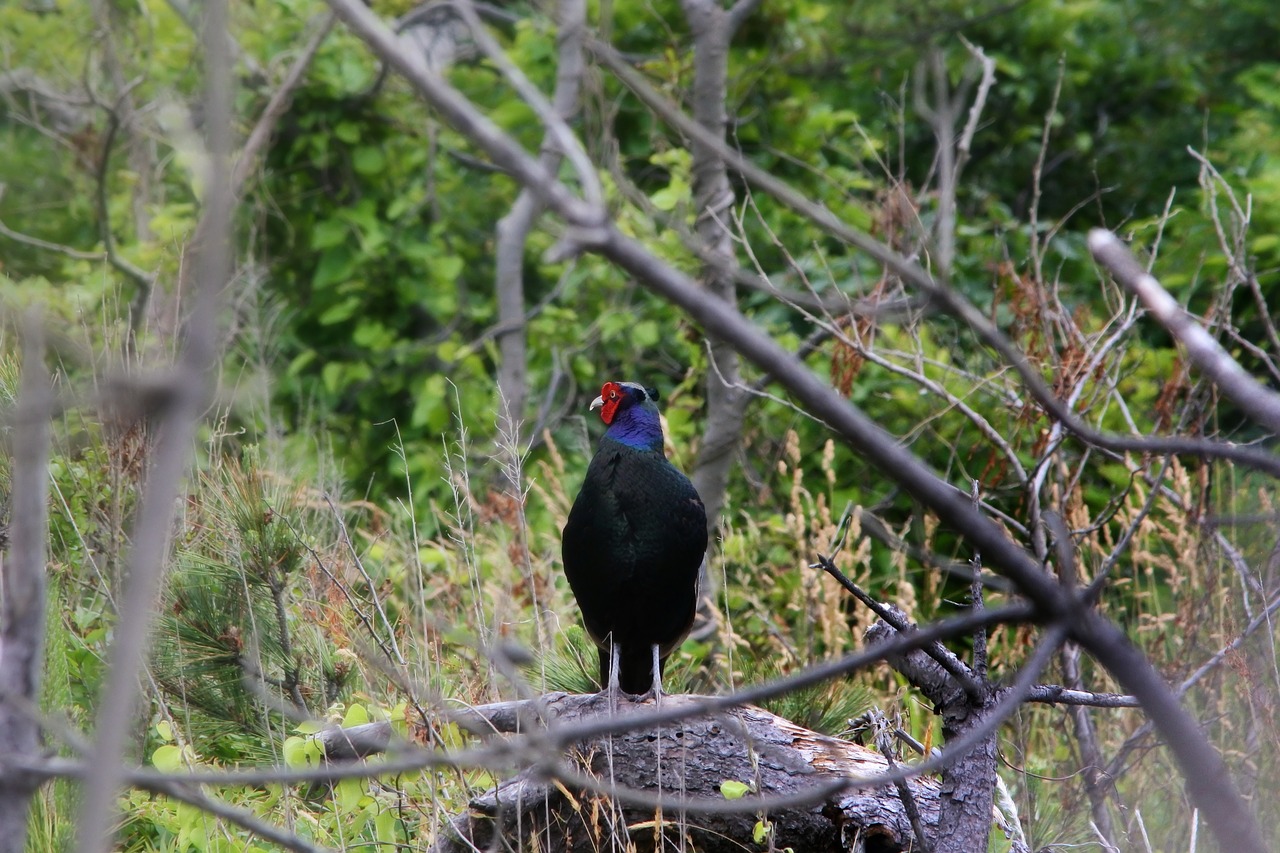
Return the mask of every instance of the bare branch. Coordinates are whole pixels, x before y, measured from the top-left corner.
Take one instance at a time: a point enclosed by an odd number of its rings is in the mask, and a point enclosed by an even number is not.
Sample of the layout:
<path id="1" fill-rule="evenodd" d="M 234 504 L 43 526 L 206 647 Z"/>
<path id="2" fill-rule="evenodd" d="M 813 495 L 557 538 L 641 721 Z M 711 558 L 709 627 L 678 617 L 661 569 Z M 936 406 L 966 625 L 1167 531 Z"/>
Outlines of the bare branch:
<path id="1" fill-rule="evenodd" d="M 1028 693 L 1027 701 L 1045 704 L 1075 706 L 1083 706 L 1103 708 L 1142 708 L 1140 701 L 1133 695 L 1109 693 L 1100 693 L 1068 688 L 1056 685 L 1037 685 Z"/>
<path id="2" fill-rule="evenodd" d="M 692 153 L 694 232 L 712 260 L 704 261 L 700 276 L 708 291 L 729 304 L 737 305 L 734 277 L 726 272 L 739 266 L 728 220 L 736 199 L 723 157 L 719 156 L 728 124 L 727 103 L 729 47 L 736 28 L 751 8 L 750 2 L 739 3 L 732 14 L 724 10 L 720 0 L 682 0 L 681 6 L 693 36 L 693 80 L 690 98 L 694 122 L 718 143 L 712 147 L 693 138 Z M 717 336 L 709 334 L 706 346 L 710 367 L 705 379 L 706 407 L 702 438 L 690 478 L 705 507 L 709 533 L 714 533 L 724 506 L 728 481 L 741 440 L 747 406 L 752 398 L 741 390 L 741 361 L 735 349 Z M 700 572 L 700 612 L 705 619 L 710 611 L 706 603 L 715 583 L 704 564 Z"/>
<path id="3" fill-rule="evenodd" d="M 136 335 L 139 331 L 144 310 L 155 282 L 155 276 L 147 273 L 120 256 L 116 250 L 107 195 L 108 172 L 115 139 L 121 125 L 120 110 L 127 101 L 130 90 L 140 81 L 136 80 L 119 94 L 115 104 L 107 109 L 108 121 L 100 158 L 96 166 L 95 185 L 95 203 L 99 235 L 104 247 L 104 257 L 110 265 L 134 281 L 137 290 L 130 307 L 130 328 Z"/>
<path id="4" fill-rule="evenodd" d="M 995 81 L 995 60 L 987 56 L 982 48 L 971 43 L 961 35 L 957 36 L 981 67 L 981 78 L 964 127 L 956 146 L 958 155 L 956 164 L 957 180 L 970 155 L 972 142 L 976 134 L 981 116 L 991 89 Z"/>
<path id="5" fill-rule="evenodd" d="M 1116 835 L 1106 801 L 1107 787 L 1103 779 L 1104 766 L 1096 730 L 1089 712 L 1085 706 L 1077 704 L 1069 708 L 1080 754 L 1085 791 L 1089 799 L 1094 823 L 1100 833 L 1109 843 L 1113 843 Z M 1074 689 L 1081 684 L 1080 649 L 1074 644 L 1065 644 L 1060 655 L 1062 670 L 1068 685 Z"/>
<path id="6" fill-rule="evenodd" d="M 1040 237 L 1038 217 L 1042 188 L 1043 171 L 1049 148 L 1049 144 L 1064 80 L 1066 75 L 1065 64 L 1065 56 L 1059 55 L 1058 70 L 1054 91 L 1042 127 L 1041 139 L 1036 161 L 1032 171 L 1032 198 L 1028 209 L 1029 221 L 1028 233 L 1030 242 L 1030 253 L 1035 281 L 1043 282 L 1043 244 Z"/>
<path id="7" fill-rule="evenodd" d="M 529 80 L 489 34 L 470 0 L 453 0 L 470 27 L 474 38 L 485 54 L 499 69 L 526 103 L 537 113 L 547 131 L 544 145 L 553 148 L 572 164 L 586 202 L 594 207 L 604 204 L 604 195 L 595 168 L 578 138 L 567 123 L 568 115 L 572 114 L 573 103 L 567 115 L 561 112 L 562 104 L 553 104 Z M 580 17 L 571 11 L 568 21 L 570 26 L 563 34 L 570 39 L 569 51 L 581 53 L 582 28 L 585 24 L 585 9 Z M 580 75 L 581 59 L 570 57 L 569 70 Z M 563 94 L 573 94 L 575 104 L 577 85 L 576 81 L 568 81 L 569 88 Z M 572 26 L 578 16 L 582 22 L 576 27 Z"/>
<path id="8" fill-rule="evenodd" d="M 956 199 L 958 173 L 955 126 L 960 107 L 960 96 L 951 97 L 945 61 L 942 50 L 935 45 L 930 47 L 927 57 L 917 67 L 915 92 L 916 108 L 931 126 L 936 139 L 937 211 L 935 226 L 934 252 L 937 268 L 944 277 L 950 274 L 955 253 Z M 932 89 L 932 104 L 926 100 L 925 89 Z"/>
<path id="9" fill-rule="evenodd" d="M 1123 285 L 1139 297 L 1152 315 L 1185 349 L 1191 361 L 1229 398 L 1256 422 L 1280 435 L 1280 396 L 1261 385 L 1241 367 L 1219 343 L 1183 309 L 1152 275 L 1145 270 L 1114 234 L 1104 229 L 1094 229 L 1089 232 L 1088 245 L 1095 258 Z"/>
<path id="10" fill-rule="evenodd" d="M 316 54 L 336 23 L 336 16 L 331 13 L 324 16 L 293 62 L 284 78 L 271 96 L 241 149 L 234 166 L 231 177 L 232 195 L 238 195 L 242 192 L 252 170 L 257 167 L 259 155 L 265 147 L 280 119 L 288 109 L 292 96 L 297 89 Z"/>
<path id="11" fill-rule="evenodd" d="M 478 111 L 464 96 L 428 67 L 420 56 L 404 47 L 403 43 L 374 13 L 358 0 L 327 0 L 335 13 L 384 60 L 403 75 L 444 119 L 482 149 L 499 165 L 528 187 L 574 226 L 589 233 L 607 222 L 607 211 L 575 196 L 514 140 Z"/>
<path id="12" fill-rule="evenodd" d="M 731 34 L 735 32 L 742 24 L 761 4 L 763 0 L 737 0 L 728 11 L 727 16 Z"/>
<path id="13" fill-rule="evenodd" d="M 17 242 L 37 248 L 58 253 L 77 260 L 98 261 L 107 260 L 107 254 L 103 252 L 86 252 L 67 246 L 50 242 L 15 231 L 0 221 L 0 235 Z M 0 185 L 0 194 L 3 190 L 3 185 Z"/>
<path id="14" fill-rule="evenodd" d="M 809 568 L 820 568 L 838 582 L 843 588 L 874 613 L 880 619 L 900 633 L 909 633 L 916 628 L 898 608 L 880 603 L 856 585 L 836 567 L 830 558 L 819 554 L 818 561 Z M 939 642 L 925 645 L 922 650 L 950 675 L 962 688 L 971 699 L 981 700 L 985 690 L 975 678 L 968 666 Z"/>
<path id="15" fill-rule="evenodd" d="M 1207 660 L 1190 675 L 1181 682 L 1176 692 L 1177 697 L 1183 696 L 1203 678 L 1221 665 L 1232 654 L 1242 647 L 1248 638 L 1264 626 L 1273 626 L 1273 616 L 1280 610 L 1280 595 L 1277 595 L 1264 610 L 1254 617 L 1240 634 Z M 1154 729 L 1153 721 L 1148 720 L 1128 737 L 1106 767 L 1104 778 L 1117 779 L 1128 756 Z"/>
<path id="16" fill-rule="evenodd" d="M 175 781 L 154 778 L 138 786 L 153 793 L 165 796 L 196 807 L 208 814 L 231 823 L 264 840 L 296 853 L 321 853 L 325 848 L 313 845 L 294 833 L 261 820 L 249 810 L 234 806 Z M 92 775 L 86 781 L 92 780 Z"/>
<path id="17" fill-rule="evenodd" d="M 923 853 L 933 853 L 922 823 L 919 808 L 914 795 L 904 781 L 895 781 L 895 786 L 911 824 L 917 848 Z M 875 742 L 877 748 L 886 761 L 891 771 L 897 769 L 897 762 L 894 757 L 893 742 L 887 721 L 882 715 L 878 715 Z"/>
<path id="18" fill-rule="evenodd" d="M 382 604 L 378 591 L 377 585 L 366 569 L 349 535 L 344 518 L 330 496 L 326 492 L 324 499 L 338 524 L 341 537 L 353 561 L 365 582 L 375 610 L 386 632 L 386 640 L 380 639 L 376 631 L 371 630 L 371 634 L 391 664 L 399 669 L 404 668 L 407 664 L 398 644 L 394 627 L 390 621 Z"/>
<path id="19" fill-rule="evenodd" d="M 91 853 L 111 849 L 116 795 L 126 775 L 123 765 L 128 733 L 134 724 L 138 676 L 143 664 L 155 610 L 153 605 L 166 561 L 175 506 L 187 468 L 193 439 L 210 397 L 210 379 L 217 357 L 218 300 L 231 268 L 229 239 L 232 197 L 228 162 L 231 144 L 231 76 L 225 0 L 210 0 L 205 5 L 204 29 L 206 142 L 209 158 L 205 209 L 197 230 L 197 288 L 177 368 L 182 380 L 159 421 L 159 437 L 147 478 L 130 554 L 127 588 L 120 604 L 108 672 L 98 708 L 92 765 L 95 769 L 94 784 L 86 786 L 78 830 L 79 849 Z"/>

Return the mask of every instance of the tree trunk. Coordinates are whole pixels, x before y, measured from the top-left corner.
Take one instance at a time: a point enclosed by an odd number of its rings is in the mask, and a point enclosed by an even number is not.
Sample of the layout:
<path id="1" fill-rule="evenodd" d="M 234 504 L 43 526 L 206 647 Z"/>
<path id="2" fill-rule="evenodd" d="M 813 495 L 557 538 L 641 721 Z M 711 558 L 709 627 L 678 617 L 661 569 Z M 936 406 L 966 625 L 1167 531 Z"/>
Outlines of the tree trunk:
<path id="1" fill-rule="evenodd" d="M 0 853 L 21 853 L 25 846 L 30 801 L 40 783 L 39 776 L 4 765 L 10 760 L 35 760 L 41 752 L 39 705 L 46 624 L 45 607 L 46 540 L 48 535 L 47 493 L 49 479 L 47 469 L 50 440 L 50 425 L 46 408 L 51 394 L 38 319 L 27 321 L 20 396 L 13 442 L 13 467 L 11 503 L 13 520 L 8 560 L 0 553 Z"/>
<path id="2" fill-rule="evenodd" d="M 499 331 L 497 338 L 500 357 L 497 373 L 499 397 L 499 423 L 512 447 L 521 447 L 526 436 L 521 426 L 528 397 L 527 369 L 526 306 L 523 277 L 524 256 L 528 234 L 546 206 L 535 193 L 525 186 L 521 191 L 511 209 L 497 224 L 495 287 L 497 300 Z M 584 0 L 562 0 L 559 5 L 559 64 L 552 102 L 555 110 L 566 122 L 576 113 L 584 66 L 583 47 L 586 7 Z M 554 133 L 548 132 L 542 146 L 540 161 L 550 173 L 558 168 L 562 154 L 553 144 Z M 523 484 L 511 483 L 514 493 L 519 494 Z"/>
<path id="3" fill-rule="evenodd" d="M 994 732 L 972 749 L 951 757 L 942 771 L 939 806 L 940 826 L 944 828 L 940 844 L 930 846 L 937 853 L 986 850 L 991 832 L 997 773 L 996 733 Z M 981 687 L 981 699 L 970 696 L 956 680 L 922 649 L 903 655 L 890 655 L 885 660 L 900 672 L 932 702 L 943 719 L 944 738 L 951 741 L 982 725 L 999 701 L 1000 690 L 985 679 L 976 679 Z M 898 632 L 884 622 L 878 622 L 866 632 L 865 639 L 870 646 L 894 637 Z"/>
<path id="4" fill-rule="evenodd" d="M 741 381 L 740 360 L 736 350 L 724 340 L 708 334 L 709 361 L 706 382 L 707 417 L 703 437 L 691 479 L 706 508 L 709 542 L 713 542 L 725 499 L 729 474 L 741 439 L 748 397 Z M 753 4 L 741 0 L 733 10 L 725 10 L 718 0 L 684 0 L 683 8 L 694 37 L 693 118 L 721 140 L 726 130 L 727 66 L 730 40 Z M 738 264 L 729 224 L 735 198 L 724 161 L 711 147 L 695 141 L 692 146 L 692 170 L 697 236 L 708 253 L 700 277 L 707 290 L 736 307 L 734 279 L 727 273 Z M 700 578 L 702 601 L 709 601 L 714 593 L 713 577 L 704 561 Z M 699 612 L 709 612 L 700 602 Z"/>

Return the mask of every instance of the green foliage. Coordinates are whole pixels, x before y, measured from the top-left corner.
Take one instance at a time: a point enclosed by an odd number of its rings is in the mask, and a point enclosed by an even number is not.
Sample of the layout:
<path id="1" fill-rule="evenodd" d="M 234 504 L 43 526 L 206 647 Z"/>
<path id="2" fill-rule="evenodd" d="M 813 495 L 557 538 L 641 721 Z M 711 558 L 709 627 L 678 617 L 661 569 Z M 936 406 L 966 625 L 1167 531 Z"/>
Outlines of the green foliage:
<path id="1" fill-rule="evenodd" d="M 526 667 L 530 681 L 538 685 L 545 691 L 563 691 L 573 693 L 586 693 L 600 690 L 603 686 L 598 683 L 598 662 L 596 646 L 579 625 L 567 627 L 557 647 L 537 666 Z"/>
<path id="2" fill-rule="evenodd" d="M 276 726 L 274 706 L 292 707 L 297 714 L 320 714 L 341 693 L 347 671 L 321 626 L 297 615 L 291 601 L 306 587 L 299 573 L 305 550 L 302 530 L 315 537 L 325 528 L 301 507 L 296 489 L 272 478 L 250 454 L 243 467 L 225 460 L 203 474 L 202 525 L 180 549 L 169 581 L 157 636 L 154 670 L 160 688 L 194 712 L 190 722 L 224 759 L 243 756 L 261 749 L 261 739 Z"/>

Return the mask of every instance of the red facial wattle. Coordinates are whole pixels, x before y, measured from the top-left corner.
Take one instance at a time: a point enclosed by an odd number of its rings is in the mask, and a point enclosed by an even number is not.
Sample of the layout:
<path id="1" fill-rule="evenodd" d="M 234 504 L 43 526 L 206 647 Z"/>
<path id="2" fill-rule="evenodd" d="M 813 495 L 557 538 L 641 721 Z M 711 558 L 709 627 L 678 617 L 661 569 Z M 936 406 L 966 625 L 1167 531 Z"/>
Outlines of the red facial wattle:
<path id="1" fill-rule="evenodd" d="M 607 425 L 611 425 L 626 392 L 619 383 L 610 381 L 605 383 L 600 393 L 601 409 L 600 415 L 603 422 Z"/>

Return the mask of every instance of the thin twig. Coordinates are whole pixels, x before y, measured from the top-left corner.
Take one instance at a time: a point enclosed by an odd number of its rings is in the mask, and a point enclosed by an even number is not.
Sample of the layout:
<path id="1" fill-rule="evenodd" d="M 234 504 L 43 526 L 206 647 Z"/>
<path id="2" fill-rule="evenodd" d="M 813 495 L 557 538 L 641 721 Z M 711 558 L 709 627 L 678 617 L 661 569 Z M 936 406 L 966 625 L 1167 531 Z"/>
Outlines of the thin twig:
<path id="1" fill-rule="evenodd" d="M 238 196 L 243 190 L 253 169 L 257 167 L 259 157 L 279 122 L 287 110 L 293 95 L 302 81 L 314 58 L 336 23 L 336 16 L 330 11 L 321 20 L 295 59 L 279 85 L 272 93 L 240 151 L 233 168 L 231 176 L 232 193 Z"/>
<path id="2" fill-rule="evenodd" d="M 195 788 L 184 785 L 176 781 L 153 778 L 137 784 L 143 789 L 193 806 L 208 814 L 231 823 L 266 841 L 297 853 L 321 853 L 329 848 L 313 845 L 296 834 L 262 820 L 249 810 L 237 807 L 216 798 L 205 795 Z"/>
<path id="3" fill-rule="evenodd" d="M 1102 228 L 1089 231 L 1088 242 L 1090 250 L 1098 261 L 1122 284 L 1138 296 L 1151 314 L 1184 348 L 1190 360 L 1230 399 L 1254 421 L 1280 435 L 1280 395 L 1267 389 L 1246 372 L 1214 338 L 1182 308 L 1154 277 L 1146 271 L 1113 233 Z"/>
<path id="4" fill-rule="evenodd" d="M 895 780 L 894 784 L 912 828 L 916 843 L 916 848 L 923 853 L 932 853 L 925 831 L 916 799 L 904 780 Z M 887 723 L 881 715 L 875 735 L 876 747 L 885 760 L 890 770 L 894 771 L 898 769 L 898 763 L 895 759 Z"/>
<path id="5" fill-rule="evenodd" d="M 830 558 L 818 554 L 817 561 L 809 568 L 820 568 L 838 582 L 848 592 L 872 611 L 882 620 L 900 633 L 912 633 L 917 627 L 893 609 L 880 603 L 856 585 L 836 567 Z M 957 657 L 937 641 L 922 647 L 923 651 L 953 677 L 971 699 L 979 702 L 987 693 L 975 678 L 973 672 Z"/>
<path id="6" fill-rule="evenodd" d="M 1056 81 L 1050 104 L 1043 121 L 1041 139 L 1036 161 L 1032 171 L 1032 196 L 1028 211 L 1029 221 L 1027 230 L 1034 277 L 1037 283 L 1043 282 L 1043 247 L 1040 239 L 1038 218 L 1042 187 L 1043 172 L 1054 122 L 1065 76 L 1065 54 L 1058 57 Z"/>
<path id="7" fill-rule="evenodd" d="M 577 136 L 569 127 L 567 118 L 527 77 L 502 49 L 488 32 L 470 0 L 451 0 L 471 29 L 472 35 L 483 52 L 498 68 L 529 107 L 536 112 L 554 146 L 572 165 L 581 187 L 585 201 L 593 207 L 604 204 L 604 194 L 595 168 Z M 580 46 L 581 31 L 562 34 L 570 37 Z"/>
<path id="8" fill-rule="evenodd" d="M 392 661 L 402 667 L 406 664 L 397 642 L 394 627 L 391 623 L 384 609 L 375 583 L 365 568 L 348 532 L 344 518 L 330 495 L 326 493 L 324 499 L 338 524 L 342 540 L 359 572 L 366 583 L 372 603 L 386 631 L 388 643 L 394 656 Z"/>

